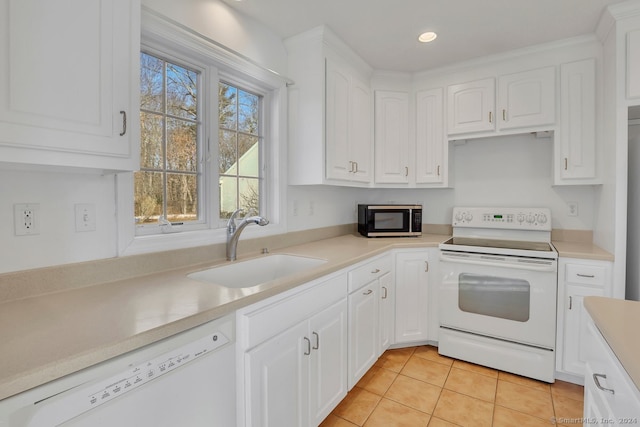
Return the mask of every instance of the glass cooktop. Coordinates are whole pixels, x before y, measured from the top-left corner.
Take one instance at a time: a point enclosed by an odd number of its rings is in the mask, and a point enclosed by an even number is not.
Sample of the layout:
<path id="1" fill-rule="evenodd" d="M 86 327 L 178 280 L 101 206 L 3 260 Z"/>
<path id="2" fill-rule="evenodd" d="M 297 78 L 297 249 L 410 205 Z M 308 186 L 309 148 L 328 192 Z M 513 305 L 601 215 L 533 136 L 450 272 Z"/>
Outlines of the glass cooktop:
<path id="1" fill-rule="evenodd" d="M 554 250 L 549 243 L 545 242 L 518 241 L 510 240 L 505 240 L 470 237 L 453 237 L 450 239 L 443 243 L 447 245 L 472 246 L 490 248 L 498 248 L 535 251 L 546 251 L 550 252 Z"/>

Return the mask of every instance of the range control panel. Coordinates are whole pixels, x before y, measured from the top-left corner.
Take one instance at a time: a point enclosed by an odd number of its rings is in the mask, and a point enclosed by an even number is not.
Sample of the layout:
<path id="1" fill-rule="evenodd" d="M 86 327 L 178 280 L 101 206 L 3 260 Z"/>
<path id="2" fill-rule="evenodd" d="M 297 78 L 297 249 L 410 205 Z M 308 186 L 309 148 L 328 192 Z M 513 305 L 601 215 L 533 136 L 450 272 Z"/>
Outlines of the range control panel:
<path id="1" fill-rule="evenodd" d="M 465 227 L 484 228 L 507 229 L 530 230 L 551 231 L 551 213 L 549 208 L 499 208 L 491 207 L 487 208 L 477 207 L 456 207 L 453 209 L 452 222 L 452 227 Z"/>

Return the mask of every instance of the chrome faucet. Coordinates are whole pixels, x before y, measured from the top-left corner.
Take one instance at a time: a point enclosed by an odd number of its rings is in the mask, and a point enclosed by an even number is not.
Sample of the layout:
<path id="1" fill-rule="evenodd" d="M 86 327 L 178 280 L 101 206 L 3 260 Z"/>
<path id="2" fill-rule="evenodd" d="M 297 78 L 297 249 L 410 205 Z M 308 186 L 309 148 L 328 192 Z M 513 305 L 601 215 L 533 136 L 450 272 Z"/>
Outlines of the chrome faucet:
<path id="1" fill-rule="evenodd" d="M 228 261 L 235 261 L 238 241 L 241 233 L 246 226 L 250 224 L 256 224 L 262 226 L 269 224 L 268 220 L 257 215 L 243 218 L 241 222 L 236 227 L 236 217 L 244 210 L 240 209 L 236 209 L 232 214 L 227 224 L 227 236 L 226 255 Z"/>

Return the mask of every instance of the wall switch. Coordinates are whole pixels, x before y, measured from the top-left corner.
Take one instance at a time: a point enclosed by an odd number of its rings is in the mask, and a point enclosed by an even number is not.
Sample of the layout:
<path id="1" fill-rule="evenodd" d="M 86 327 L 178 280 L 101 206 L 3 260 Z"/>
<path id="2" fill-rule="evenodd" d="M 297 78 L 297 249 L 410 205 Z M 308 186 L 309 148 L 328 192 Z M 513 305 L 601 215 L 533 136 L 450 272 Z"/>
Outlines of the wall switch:
<path id="1" fill-rule="evenodd" d="M 16 236 L 31 235 L 37 235 L 40 233 L 39 220 L 39 204 L 35 203 L 31 203 L 27 204 L 14 204 L 14 230 Z"/>
<path id="2" fill-rule="evenodd" d="M 76 232 L 95 231 L 96 229 L 96 213 L 95 204 L 75 204 L 75 226 Z"/>
<path id="3" fill-rule="evenodd" d="M 576 202 L 568 202 L 568 216 L 578 216 L 578 203 Z"/>

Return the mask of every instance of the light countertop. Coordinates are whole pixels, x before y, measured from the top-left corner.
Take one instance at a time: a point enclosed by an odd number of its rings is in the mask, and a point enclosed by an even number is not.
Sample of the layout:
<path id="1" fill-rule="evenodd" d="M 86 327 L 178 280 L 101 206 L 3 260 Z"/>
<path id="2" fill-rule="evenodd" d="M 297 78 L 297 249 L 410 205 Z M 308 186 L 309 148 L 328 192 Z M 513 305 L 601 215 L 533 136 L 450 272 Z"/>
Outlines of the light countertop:
<path id="1" fill-rule="evenodd" d="M 327 263 L 307 271 L 247 289 L 232 289 L 188 279 L 187 273 L 211 267 L 212 263 L 87 287 L 9 301 L 0 306 L 0 400 L 29 389 L 223 316 L 243 307 L 394 248 L 418 248 L 435 247 L 449 236 L 427 234 L 417 238 L 399 238 L 369 239 L 354 235 L 346 235 L 291 247 L 271 253 L 287 253 L 325 259 Z"/>
<path id="2" fill-rule="evenodd" d="M 638 340 L 638 328 L 640 324 L 640 302 L 601 297 L 591 296 L 584 299 L 584 306 L 593 319 L 596 325 L 616 356 L 640 391 L 640 340 Z"/>
<path id="3" fill-rule="evenodd" d="M 325 259 L 327 263 L 313 269 L 247 289 L 231 289 L 187 279 L 187 274 L 227 262 L 211 262 L 110 282 L 0 302 L 0 400 L 218 318 L 241 308 L 394 248 L 421 248 L 436 247 L 451 236 L 440 234 L 425 234 L 418 238 L 391 238 L 367 239 L 354 233 L 288 247 L 271 253 L 286 253 Z M 609 259 L 609 254 L 590 244 L 568 244 L 553 242 L 561 256 L 580 257 L 591 259 Z M 241 256 L 238 261 L 249 258 Z"/>

